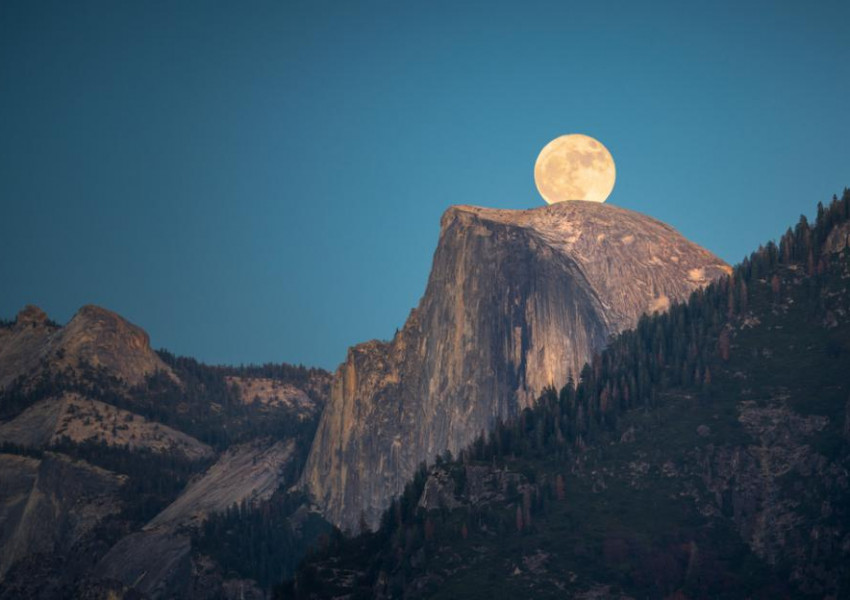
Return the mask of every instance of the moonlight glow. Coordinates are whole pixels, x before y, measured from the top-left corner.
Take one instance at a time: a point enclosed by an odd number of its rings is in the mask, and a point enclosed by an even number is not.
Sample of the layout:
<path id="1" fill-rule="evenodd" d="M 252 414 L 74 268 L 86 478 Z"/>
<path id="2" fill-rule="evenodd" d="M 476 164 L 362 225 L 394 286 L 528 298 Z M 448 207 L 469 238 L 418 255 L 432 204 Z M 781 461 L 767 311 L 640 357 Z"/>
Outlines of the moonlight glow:
<path id="1" fill-rule="evenodd" d="M 571 200 L 580 200 L 603 202 L 607 199 L 613 189 L 616 177 L 615 165 L 611 154 L 603 144 L 591 137 L 580 134 L 571 134 L 558 137 L 547 144 L 541 151 L 535 164 L 534 173 L 535 182 L 539 192 L 548 204 Z"/>

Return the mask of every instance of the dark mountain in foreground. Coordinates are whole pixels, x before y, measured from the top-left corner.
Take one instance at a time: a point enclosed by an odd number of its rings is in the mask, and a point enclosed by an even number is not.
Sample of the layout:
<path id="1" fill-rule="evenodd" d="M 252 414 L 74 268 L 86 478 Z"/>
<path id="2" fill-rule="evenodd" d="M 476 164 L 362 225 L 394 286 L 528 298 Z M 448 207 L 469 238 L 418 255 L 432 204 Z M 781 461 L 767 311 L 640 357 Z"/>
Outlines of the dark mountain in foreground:
<path id="1" fill-rule="evenodd" d="M 457 452 L 483 430 L 529 406 L 546 387 L 564 385 L 570 373 L 577 376 L 583 364 L 615 334 L 634 326 L 641 315 L 660 310 L 727 272 L 729 267 L 711 253 L 682 237 L 672 228 L 650 217 L 611 205 L 575 201 L 527 210 L 499 210 L 468 206 L 452 206 L 442 217 L 440 237 L 425 295 L 392 342 L 373 341 L 353 347 L 335 376 L 328 406 L 322 417 L 302 481 L 329 519 L 344 529 L 358 531 L 362 519 L 373 528 L 390 499 L 399 494 L 422 460 L 430 460 L 447 449 Z"/>
<path id="2" fill-rule="evenodd" d="M 430 468 L 422 466 L 382 517 L 380 530 L 351 539 L 335 536 L 324 551 L 301 567 L 296 579 L 279 588 L 285 598 L 777 598 L 782 597 L 841 598 L 850 596 L 850 250 L 850 190 L 809 224 L 804 218 L 775 245 L 762 247 L 726 277 L 661 315 L 642 319 L 635 330 L 625 332 L 583 369 L 579 381 L 544 393 L 538 402 L 461 451 L 457 459 L 447 455 Z"/>
<path id="3" fill-rule="evenodd" d="M 271 584 L 290 573 L 308 546 L 327 525 L 290 489 L 300 475 L 329 388 L 330 373 L 282 364 L 235 368 L 210 366 L 150 349 L 147 333 L 116 314 L 95 306 L 84 307 L 63 327 L 49 320 L 42 310 L 29 306 L 12 322 L 0 322 L 0 598 L 61 597 L 264 597 Z M 244 562 L 206 541 L 203 529 L 232 513 L 261 515 L 260 523 L 269 533 L 264 538 L 275 547 L 275 560 Z"/>

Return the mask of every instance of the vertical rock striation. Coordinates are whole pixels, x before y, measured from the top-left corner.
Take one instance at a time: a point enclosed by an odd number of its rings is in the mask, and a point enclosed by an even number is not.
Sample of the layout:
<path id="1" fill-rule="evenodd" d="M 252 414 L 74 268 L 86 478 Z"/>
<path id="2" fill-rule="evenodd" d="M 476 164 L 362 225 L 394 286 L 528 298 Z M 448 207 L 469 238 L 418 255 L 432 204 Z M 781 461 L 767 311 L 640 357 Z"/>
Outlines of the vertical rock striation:
<path id="1" fill-rule="evenodd" d="M 372 341 L 352 347 L 338 370 L 301 481 L 331 520 L 345 529 L 357 530 L 362 516 L 373 528 L 392 497 L 399 493 L 419 463 L 447 450 L 457 452 L 482 431 L 530 404 L 548 386 L 562 387 L 571 373 L 576 378 L 585 362 L 604 345 L 610 336 L 634 325 L 643 313 L 666 309 L 671 302 L 684 299 L 694 290 L 730 270 L 714 255 L 682 237 L 676 230 L 650 217 L 610 205 L 575 201 L 521 211 L 459 206 L 448 208 L 441 221 L 440 237 L 425 295 L 392 342 Z"/>

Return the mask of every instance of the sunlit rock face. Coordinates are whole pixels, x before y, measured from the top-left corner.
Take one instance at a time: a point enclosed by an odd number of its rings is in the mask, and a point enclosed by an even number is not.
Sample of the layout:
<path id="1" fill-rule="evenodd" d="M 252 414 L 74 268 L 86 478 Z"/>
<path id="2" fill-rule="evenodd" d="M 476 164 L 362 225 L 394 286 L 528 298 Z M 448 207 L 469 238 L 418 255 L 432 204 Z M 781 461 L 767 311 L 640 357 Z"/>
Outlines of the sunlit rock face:
<path id="1" fill-rule="evenodd" d="M 392 342 L 372 341 L 353 347 L 335 375 L 330 400 L 324 411 L 302 479 L 329 519 L 345 529 L 357 530 L 363 518 L 373 528 L 392 497 L 400 492 L 420 462 L 429 461 L 447 449 L 457 452 L 501 418 L 507 418 L 534 401 L 547 386 L 562 387 L 571 373 L 577 378 L 585 362 L 605 344 L 610 335 L 634 326 L 641 314 L 665 308 L 730 269 L 714 255 L 687 240 L 669 226 L 647 216 L 610 205 L 575 200 L 518 212 L 457 205 L 447 210 L 441 221 L 440 237 L 425 295 Z"/>
<path id="2" fill-rule="evenodd" d="M 21 310 L 11 327 L 0 328 L 0 392 L 21 377 L 32 380 L 48 371 L 53 374 L 71 372 L 78 375 L 83 363 L 95 369 L 102 368 L 110 375 L 131 386 L 141 384 L 148 375 L 160 370 L 175 379 L 172 371 L 151 349 L 147 332 L 113 312 L 93 305 L 82 307 L 63 328 L 49 321 L 46 314 L 38 307 L 28 306 Z"/>

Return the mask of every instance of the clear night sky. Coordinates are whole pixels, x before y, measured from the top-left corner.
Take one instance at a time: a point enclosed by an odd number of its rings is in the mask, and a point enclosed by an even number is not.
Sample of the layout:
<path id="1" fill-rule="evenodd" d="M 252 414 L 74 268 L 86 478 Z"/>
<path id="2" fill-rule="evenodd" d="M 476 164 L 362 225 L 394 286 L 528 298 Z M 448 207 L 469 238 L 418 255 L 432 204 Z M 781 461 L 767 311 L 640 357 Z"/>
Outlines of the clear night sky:
<path id="1" fill-rule="evenodd" d="M 62 323 L 82 304 L 95 303 L 119 312 L 151 333 L 153 345 L 215 363 L 286 361 L 334 368 L 354 342 L 391 337 L 424 291 L 442 212 L 451 204 L 466 203 L 513 209 L 541 205 L 531 174 L 538 151 L 556 135 L 578 131 L 599 138 L 617 161 L 618 181 L 609 202 L 657 217 L 732 263 L 850 184 L 850 1 L 793 2 L 489 2 L 51 2 L 2 0 L 0 13 L 0 316 L 11 318 L 24 303 L 37 303 Z"/>

